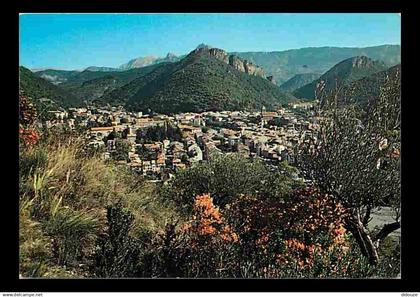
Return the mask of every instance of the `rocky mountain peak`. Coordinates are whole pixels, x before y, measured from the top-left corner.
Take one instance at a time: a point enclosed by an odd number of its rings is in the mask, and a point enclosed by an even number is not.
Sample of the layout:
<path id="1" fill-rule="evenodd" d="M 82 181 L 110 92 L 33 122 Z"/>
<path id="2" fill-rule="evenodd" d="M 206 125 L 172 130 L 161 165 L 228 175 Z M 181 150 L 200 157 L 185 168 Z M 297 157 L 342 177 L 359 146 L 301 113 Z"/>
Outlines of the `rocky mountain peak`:
<path id="1" fill-rule="evenodd" d="M 169 52 L 168 52 L 166 56 L 167 59 L 176 58 L 178 57 L 173 53 Z"/>
<path id="2" fill-rule="evenodd" d="M 235 55 L 231 55 L 222 49 L 216 48 L 209 48 L 207 45 L 202 47 L 198 47 L 189 54 L 202 54 L 206 53 L 214 57 L 223 62 L 228 64 L 237 70 L 246 73 L 250 75 L 258 76 L 266 78 L 265 71 L 261 67 L 256 65 L 246 60 L 244 60 Z"/>
<path id="3" fill-rule="evenodd" d="M 375 61 L 365 56 L 357 56 L 352 59 L 352 67 L 357 68 L 361 68 L 368 67 L 372 66 L 375 62 Z"/>
<path id="4" fill-rule="evenodd" d="M 213 47 L 210 46 L 206 44 L 202 43 L 200 44 L 196 47 L 196 49 L 200 49 L 204 48 L 209 49 Z"/>

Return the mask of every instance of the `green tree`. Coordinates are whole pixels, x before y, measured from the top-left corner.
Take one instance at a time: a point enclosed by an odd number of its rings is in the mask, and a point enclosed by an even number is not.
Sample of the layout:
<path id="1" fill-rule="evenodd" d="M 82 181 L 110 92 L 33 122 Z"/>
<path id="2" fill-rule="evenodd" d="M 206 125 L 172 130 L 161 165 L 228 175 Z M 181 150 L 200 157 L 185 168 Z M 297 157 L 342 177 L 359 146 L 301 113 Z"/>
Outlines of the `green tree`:
<path id="1" fill-rule="evenodd" d="M 142 160 L 156 160 L 160 152 L 159 148 L 158 150 L 149 150 L 146 148 L 144 144 L 141 145 L 136 147 L 136 152 Z"/>
<path id="2" fill-rule="evenodd" d="M 137 135 L 136 140 L 139 143 L 147 143 L 160 141 L 161 142 L 166 139 L 173 141 L 182 141 L 182 133 L 179 127 L 175 127 L 167 123 L 163 126 L 154 126 L 143 129 L 137 131 Z"/>
<path id="3" fill-rule="evenodd" d="M 285 174 L 282 173 L 277 169 L 273 171 L 260 161 L 247 159 L 237 154 L 229 154 L 211 158 L 209 162 L 196 165 L 180 172 L 172 182 L 163 188 L 163 193 L 169 200 L 177 202 L 179 206 L 190 209 L 195 197 L 206 193 L 210 193 L 214 200 L 215 204 L 223 206 L 231 202 L 236 197 L 241 194 L 246 194 L 265 193 L 271 197 L 281 198 L 288 193 L 295 184 L 293 180 Z"/>
<path id="4" fill-rule="evenodd" d="M 114 160 L 119 161 L 129 161 L 128 153 L 130 149 L 130 145 L 124 140 L 117 138 L 115 141 L 115 145 L 116 149 L 115 150 L 111 155 Z"/>
<path id="5" fill-rule="evenodd" d="M 312 140 L 303 145 L 298 153 L 298 164 L 303 174 L 326 193 L 331 195 L 347 209 L 350 215 L 346 223 L 346 228 L 351 231 L 362 252 L 369 260 L 370 264 L 377 264 L 379 260 L 378 252 L 380 243 L 393 231 L 400 228 L 400 156 L 400 78 L 399 73 L 394 77 L 389 77 L 382 86 L 380 94 L 367 110 L 361 110 L 355 106 L 349 106 L 342 108 L 335 107 L 331 110 L 325 111 L 326 121 L 322 123 L 316 140 Z M 384 225 L 382 229 L 374 235 L 367 230 L 367 225 L 371 218 L 371 212 L 374 208 L 385 205 L 391 206 L 394 211 L 395 222 Z"/>

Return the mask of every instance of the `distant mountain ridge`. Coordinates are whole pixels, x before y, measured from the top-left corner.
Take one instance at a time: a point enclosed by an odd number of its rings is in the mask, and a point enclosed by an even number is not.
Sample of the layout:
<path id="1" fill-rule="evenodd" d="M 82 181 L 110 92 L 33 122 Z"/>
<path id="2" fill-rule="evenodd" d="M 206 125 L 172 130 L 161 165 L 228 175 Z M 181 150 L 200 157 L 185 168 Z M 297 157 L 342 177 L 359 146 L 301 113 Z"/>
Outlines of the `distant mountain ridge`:
<path id="1" fill-rule="evenodd" d="M 93 66 L 89 66 L 91 67 L 87 67 L 84 71 L 98 71 L 107 72 L 114 71 L 118 71 L 118 69 L 117 68 L 107 67 Z"/>
<path id="2" fill-rule="evenodd" d="M 374 60 L 382 60 L 389 68 L 401 62 L 401 49 L 400 45 L 380 45 L 360 48 L 344 47 L 311 47 L 281 51 L 269 52 L 233 52 L 231 53 L 263 67 L 268 75 L 272 75 L 279 85 L 281 85 L 296 74 L 311 73 L 320 73 L 322 74 L 339 62 L 355 56 L 366 56 Z"/>
<path id="3" fill-rule="evenodd" d="M 292 93 L 298 98 L 309 100 L 314 100 L 317 92 L 322 93 L 324 96 L 329 94 L 333 91 L 342 87 L 354 81 L 378 72 L 386 70 L 388 67 L 381 61 L 373 60 L 365 56 L 357 56 L 345 60 L 335 65 L 318 79 L 310 83 L 299 88 Z"/>
<path id="4" fill-rule="evenodd" d="M 126 63 L 119 66 L 118 69 L 121 70 L 127 70 L 135 68 L 139 68 L 156 64 L 168 62 L 175 62 L 179 61 L 182 57 L 179 57 L 172 53 L 168 53 L 165 57 L 159 57 L 151 56 L 141 57 L 133 59 Z"/>
<path id="5" fill-rule="evenodd" d="M 348 48 L 310 48 L 280 52 L 267 53 L 258 52 L 255 56 L 266 55 L 267 59 L 280 65 L 286 65 L 284 69 L 291 73 L 296 70 L 293 65 L 297 62 L 306 62 L 298 70 L 304 73 L 298 73 L 280 88 L 274 85 L 276 78 L 262 65 L 246 59 L 246 54 L 228 52 L 224 50 L 201 44 L 187 55 L 179 56 L 169 53 L 163 58 L 152 58 L 147 61 L 151 65 L 143 66 L 133 63 L 128 71 L 109 67 L 89 67 L 83 71 L 75 71 L 47 69 L 32 74 L 51 82 L 81 102 L 85 101 L 90 102 L 94 101 L 125 105 L 133 109 L 143 109 L 147 106 L 156 111 L 160 110 L 167 113 L 179 111 L 205 110 L 206 108 L 214 110 L 227 109 L 252 109 L 264 105 L 271 109 L 280 104 L 296 100 L 295 95 L 300 98 L 311 100 L 314 96 L 314 85 L 300 86 L 318 75 L 310 72 L 315 64 L 322 68 L 337 56 L 344 55 L 341 50 L 353 52 L 354 50 L 368 52 L 372 55 L 383 56 L 389 62 L 400 59 L 400 47 L 387 45 L 362 49 Z M 341 60 L 326 70 L 323 75 L 328 91 L 337 80 L 346 85 L 351 82 L 389 68 L 388 64 L 379 62 L 366 63 L 370 67 L 355 67 L 359 64 L 364 65 L 363 60 L 348 68 L 340 65 L 341 71 L 331 69 L 345 61 Z M 277 61 L 279 53 L 287 53 L 287 56 Z M 314 53 L 321 53 L 318 58 Z M 373 59 L 366 57 L 366 61 Z M 269 68 L 276 65 L 269 64 Z M 212 97 L 212 92 L 217 95 Z"/>

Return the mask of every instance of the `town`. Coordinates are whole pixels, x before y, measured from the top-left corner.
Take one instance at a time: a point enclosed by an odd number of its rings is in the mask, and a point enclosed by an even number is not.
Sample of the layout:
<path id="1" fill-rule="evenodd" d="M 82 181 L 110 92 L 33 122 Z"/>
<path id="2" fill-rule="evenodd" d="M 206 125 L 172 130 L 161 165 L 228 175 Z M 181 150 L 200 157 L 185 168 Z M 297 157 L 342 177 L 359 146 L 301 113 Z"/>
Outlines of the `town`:
<path id="1" fill-rule="evenodd" d="M 90 149 L 100 150 L 104 159 L 115 159 L 118 164 L 130 167 L 133 171 L 145 176 L 148 180 L 156 182 L 165 181 L 171 178 L 177 171 L 188 167 L 200 162 L 206 162 L 213 155 L 230 153 L 235 152 L 247 158 L 260 158 L 269 165 L 276 166 L 280 161 L 285 161 L 289 164 L 294 164 L 296 148 L 304 141 L 316 137 L 314 132 L 318 129 L 321 118 L 318 111 L 318 101 L 307 103 L 292 103 L 284 106 L 275 111 L 266 111 L 264 107 L 258 112 L 234 111 L 229 111 L 193 113 L 182 113 L 170 116 L 161 114 L 136 112 L 130 112 L 121 107 L 103 107 L 99 108 L 91 106 L 83 108 L 71 108 L 67 111 L 51 111 L 55 119 L 45 123 L 48 128 L 55 126 L 65 126 L 73 130 L 77 127 L 81 127 Z"/>

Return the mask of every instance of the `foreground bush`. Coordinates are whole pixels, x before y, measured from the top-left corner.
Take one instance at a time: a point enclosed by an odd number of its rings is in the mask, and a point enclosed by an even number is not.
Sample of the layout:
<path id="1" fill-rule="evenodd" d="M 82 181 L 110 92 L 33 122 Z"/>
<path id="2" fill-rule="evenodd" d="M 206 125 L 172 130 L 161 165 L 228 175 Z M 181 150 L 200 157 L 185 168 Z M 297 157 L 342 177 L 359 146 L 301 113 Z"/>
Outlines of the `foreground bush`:
<path id="1" fill-rule="evenodd" d="M 323 195 L 314 189 L 295 190 L 292 195 L 284 201 L 279 201 L 268 196 L 241 196 L 222 210 L 216 207 L 208 195 L 196 197 L 191 221 L 180 229 L 180 235 L 183 240 L 178 243 L 178 249 L 182 255 L 186 253 L 179 245 L 189 251 L 188 263 L 178 263 L 178 267 L 186 266 L 188 274 L 200 277 L 279 277 L 283 278 L 308 277 L 334 278 L 339 277 L 371 277 L 377 275 L 384 267 L 371 266 L 361 254 L 350 233 L 343 227 L 347 215 L 345 209 L 340 205 L 335 203 L 329 196 Z M 391 276 L 389 269 L 380 274 Z"/>
<path id="2" fill-rule="evenodd" d="M 183 223 L 169 223 L 164 230 L 154 234 L 150 233 L 137 237 L 130 235 L 132 216 L 118 204 L 108 209 L 108 218 L 109 230 L 104 239 L 99 241 L 95 263 L 93 267 L 97 276 L 166 277 L 211 278 L 352 278 L 379 277 L 395 277 L 398 271 L 387 267 L 392 262 L 384 261 L 378 266 L 371 266 L 360 252 L 351 235 L 343 226 L 346 214 L 341 205 L 335 205 L 329 197 L 322 195 L 315 190 L 311 189 L 303 191 L 297 191 L 286 201 L 264 200 L 264 197 L 240 196 L 233 204 L 221 209 L 215 205 L 210 195 L 202 195 L 195 198 L 190 219 Z M 112 213 L 119 214 L 113 218 Z"/>
<path id="3" fill-rule="evenodd" d="M 139 245 L 135 239 L 129 235 L 130 230 L 131 230 L 134 218 L 132 214 L 122 208 L 121 204 L 107 207 L 107 229 L 106 233 L 100 235 L 97 242 L 97 249 L 95 255 L 95 260 L 92 266 L 92 271 L 95 276 L 102 277 L 135 277 L 138 273 L 138 267 Z"/>

